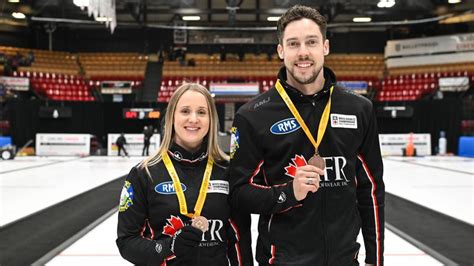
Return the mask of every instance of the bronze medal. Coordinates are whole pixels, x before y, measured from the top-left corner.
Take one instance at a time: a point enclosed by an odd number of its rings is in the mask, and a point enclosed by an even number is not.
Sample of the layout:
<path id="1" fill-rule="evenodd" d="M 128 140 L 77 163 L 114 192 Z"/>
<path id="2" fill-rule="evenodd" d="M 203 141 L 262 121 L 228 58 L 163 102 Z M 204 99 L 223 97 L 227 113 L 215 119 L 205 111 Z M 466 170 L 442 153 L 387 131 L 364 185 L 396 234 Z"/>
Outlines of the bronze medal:
<path id="1" fill-rule="evenodd" d="M 201 216 L 195 216 L 192 221 L 191 227 L 192 226 L 204 232 L 208 231 L 209 224 L 207 219 L 205 217 Z"/>
<path id="2" fill-rule="evenodd" d="M 318 154 L 316 153 L 309 159 L 308 164 L 315 166 L 323 170 L 325 169 L 326 165 L 324 159 Z"/>

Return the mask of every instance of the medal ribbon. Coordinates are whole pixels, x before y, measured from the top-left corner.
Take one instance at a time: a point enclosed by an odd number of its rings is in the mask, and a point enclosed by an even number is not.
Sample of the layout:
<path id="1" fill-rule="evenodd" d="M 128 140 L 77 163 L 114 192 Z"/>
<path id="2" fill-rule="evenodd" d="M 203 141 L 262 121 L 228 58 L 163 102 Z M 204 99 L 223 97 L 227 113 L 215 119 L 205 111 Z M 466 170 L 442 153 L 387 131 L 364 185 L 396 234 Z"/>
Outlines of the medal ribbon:
<path id="1" fill-rule="evenodd" d="M 327 124 L 329 119 L 329 115 L 331 107 L 331 98 L 334 86 L 330 87 L 330 93 L 328 101 L 324 109 L 318 128 L 317 141 L 316 141 L 296 108 L 288 95 L 278 79 L 275 86 L 279 94 L 282 98 L 291 112 L 302 128 L 308 138 L 311 142 L 315 148 L 315 154 L 318 155 L 318 148 L 321 142 L 327 128 Z"/>
<path id="2" fill-rule="evenodd" d="M 200 216 L 204 203 L 206 199 L 210 178 L 213 166 L 213 160 L 208 156 L 207 163 L 203 178 L 199 192 L 199 195 L 194 208 L 194 213 L 188 213 L 186 200 L 181 184 L 180 180 L 170 158 L 167 152 L 163 152 L 162 157 L 166 168 L 172 179 L 173 183 L 177 196 L 179 204 L 180 209 L 180 213 L 188 217 L 192 218 L 195 216 Z"/>

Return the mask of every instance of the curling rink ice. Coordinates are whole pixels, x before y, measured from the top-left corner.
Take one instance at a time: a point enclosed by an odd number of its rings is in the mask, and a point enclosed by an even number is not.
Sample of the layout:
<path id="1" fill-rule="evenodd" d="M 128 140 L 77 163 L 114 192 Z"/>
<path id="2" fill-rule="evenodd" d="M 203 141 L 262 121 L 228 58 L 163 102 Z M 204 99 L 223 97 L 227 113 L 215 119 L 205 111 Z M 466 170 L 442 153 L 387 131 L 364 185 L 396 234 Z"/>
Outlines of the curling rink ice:
<path id="1" fill-rule="evenodd" d="M 143 159 L 143 157 L 18 157 L 13 160 L 0 162 L 0 186 L 1 192 L 0 227 L 10 223 L 127 174 L 131 168 Z M 386 191 L 426 207 L 471 224 L 474 224 L 473 207 L 474 197 L 473 190 L 474 168 L 474 159 L 459 157 L 438 157 L 432 156 L 416 158 L 389 157 L 384 158 L 384 177 Z M 78 236 L 76 241 L 57 254 L 47 265 L 132 265 L 121 258 L 115 244 L 117 220 L 117 212 L 112 210 L 98 221 L 96 226 Z M 443 265 L 436 260 L 392 232 L 386 228 L 385 239 L 385 265 Z M 257 215 L 253 215 L 252 224 L 254 250 L 257 233 Z M 363 246 L 359 255 L 359 261 L 362 266 L 365 255 Z M 358 242 L 364 245 L 360 234 Z"/>

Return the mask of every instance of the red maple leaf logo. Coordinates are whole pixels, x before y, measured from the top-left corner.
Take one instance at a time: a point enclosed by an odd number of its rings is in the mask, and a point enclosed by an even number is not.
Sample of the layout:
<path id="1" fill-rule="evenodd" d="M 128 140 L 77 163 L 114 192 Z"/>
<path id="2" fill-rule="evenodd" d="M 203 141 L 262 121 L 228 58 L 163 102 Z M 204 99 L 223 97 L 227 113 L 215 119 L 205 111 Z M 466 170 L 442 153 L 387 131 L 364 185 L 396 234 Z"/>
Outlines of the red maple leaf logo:
<path id="1" fill-rule="evenodd" d="M 292 159 L 291 159 L 293 163 L 290 163 L 289 166 L 285 167 L 286 172 L 285 174 L 289 176 L 294 178 L 296 173 L 296 169 L 299 167 L 307 165 L 307 163 L 305 159 L 302 155 L 294 155 L 296 156 Z"/>
<path id="2" fill-rule="evenodd" d="M 171 215 L 171 218 L 167 219 L 167 225 L 163 227 L 163 231 L 162 234 L 165 234 L 170 236 L 174 236 L 177 231 L 184 227 L 184 224 L 180 217 L 178 217 Z"/>

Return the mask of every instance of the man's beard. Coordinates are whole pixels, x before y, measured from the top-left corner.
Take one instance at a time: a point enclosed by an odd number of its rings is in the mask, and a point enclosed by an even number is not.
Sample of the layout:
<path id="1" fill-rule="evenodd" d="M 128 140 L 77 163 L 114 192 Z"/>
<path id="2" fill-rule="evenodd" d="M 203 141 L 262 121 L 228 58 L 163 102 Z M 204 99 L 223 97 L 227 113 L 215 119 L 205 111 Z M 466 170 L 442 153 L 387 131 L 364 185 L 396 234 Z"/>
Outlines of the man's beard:
<path id="1" fill-rule="evenodd" d="M 322 66 L 318 68 L 320 69 L 315 69 L 311 76 L 310 76 L 306 79 L 302 79 L 296 76 L 293 71 L 289 68 L 287 67 L 288 72 L 295 81 L 302 85 L 305 85 L 313 83 L 317 78 L 322 69 Z"/>

